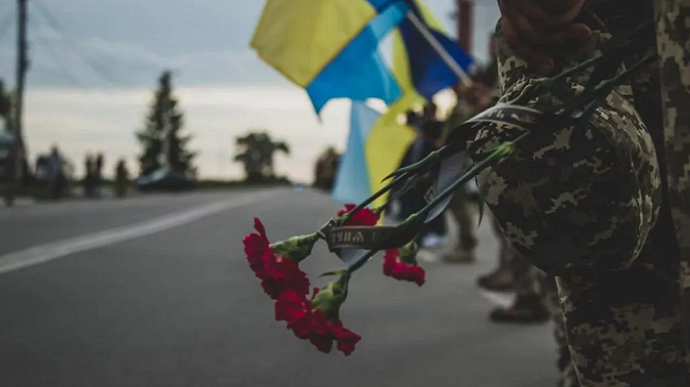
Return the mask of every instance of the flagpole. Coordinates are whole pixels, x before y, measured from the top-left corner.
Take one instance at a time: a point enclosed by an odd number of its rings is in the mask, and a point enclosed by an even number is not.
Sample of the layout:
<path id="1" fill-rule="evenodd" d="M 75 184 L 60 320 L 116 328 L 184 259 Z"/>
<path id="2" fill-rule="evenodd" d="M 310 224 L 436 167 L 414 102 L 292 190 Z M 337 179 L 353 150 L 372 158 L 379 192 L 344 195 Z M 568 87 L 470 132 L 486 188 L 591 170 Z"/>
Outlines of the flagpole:
<path id="1" fill-rule="evenodd" d="M 469 76 L 458 64 L 455 60 L 445 49 L 441 44 L 429 31 L 426 26 L 417 16 L 412 10 L 409 10 L 406 15 L 407 19 L 410 21 L 442 59 L 462 82 L 466 86 L 472 86 L 473 82 Z"/>

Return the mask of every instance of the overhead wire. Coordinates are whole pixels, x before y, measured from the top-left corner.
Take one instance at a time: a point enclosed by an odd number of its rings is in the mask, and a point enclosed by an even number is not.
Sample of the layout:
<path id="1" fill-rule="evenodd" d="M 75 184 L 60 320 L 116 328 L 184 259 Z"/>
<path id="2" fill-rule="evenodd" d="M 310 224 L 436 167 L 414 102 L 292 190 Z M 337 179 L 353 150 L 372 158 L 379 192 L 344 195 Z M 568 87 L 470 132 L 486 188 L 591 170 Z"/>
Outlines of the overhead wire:
<path id="1" fill-rule="evenodd" d="M 118 84 L 118 77 L 113 75 L 113 73 L 103 67 L 87 55 L 79 45 L 75 44 L 72 40 L 68 38 L 64 28 L 57 18 L 50 10 L 42 0 L 32 0 L 30 3 L 35 5 L 36 8 L 47 23 L 59 34 L 63 41 L 67 43 L 68 48 L 78 55 L 81 59 L 92 71 L 100 76 L 105 81 L 112 84 Z"/>
<path id="2" fill-rule="evenodd" d="M 0 20 L 0 40 L 6 35 L 10 28 L 14 23 L 13 23 L 15 19 L 14 15 L 11 13 L 5 17 L 1 19 Z"/>
<path id="3" fill-rule="evenodd" d="M 53 45 L 46 42 L 44 38 L 32 39 L 39 46 L 44 49 L 47 54 L 51 57 L 53 61 L 56 65 L 57 70 L 62 74 L 64 78 L 72 84 L 76 86 L 83 87 L 83 83 L 79 81 L 69 69 L 69 67 L 65 60 L 64 55 L 60 55 Z M 36 21 L 33 19 L 29 19 L 29 26 L 35 26 Z"/>

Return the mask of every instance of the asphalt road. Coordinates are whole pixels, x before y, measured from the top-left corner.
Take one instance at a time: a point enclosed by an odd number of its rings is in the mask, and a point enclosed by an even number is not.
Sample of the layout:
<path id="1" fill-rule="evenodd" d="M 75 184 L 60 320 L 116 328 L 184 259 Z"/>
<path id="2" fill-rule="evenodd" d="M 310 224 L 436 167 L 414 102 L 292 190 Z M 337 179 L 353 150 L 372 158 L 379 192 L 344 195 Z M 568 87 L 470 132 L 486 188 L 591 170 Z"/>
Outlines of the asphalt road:
<path id="1" fill-rule="evenodd" d="M 133 199 L 36 205 L 0 210 L 0 386 L 132 387 L 159 386 L 279 386 L 292 387 L 386 386 L 549 387 L 555 385 L 555 349 L 550 326 L 499 326 L 488 323 L 487 314 L 502 297 L 488 296 L 474 286 L 475 278 L 494 267 L 497 248 L 487 221 L 480 228 L 479 262 L 471 266 L 451 265 L 427 259 L 427 284 L 421 288 L 382 277 L 380 263 L 369 263 L 351 282 L 350 296 L 341 313 L 345 325 L 364 337 L 354 354 L 347 358 L 337 352 L 325 356 L 295 337 L 273 318 L 272 305 L 247 267 L 240 242 L 251 229 L 254 215 L 262 219 L 272 241 L 315 230 L 339 208 L 327 195 L 309 191 L 276 190 L 184 195 L 165 195 Z M 324 270 L 338 268 L 338 260 L 321 246 L 303 267 L 314 278 Z"/>

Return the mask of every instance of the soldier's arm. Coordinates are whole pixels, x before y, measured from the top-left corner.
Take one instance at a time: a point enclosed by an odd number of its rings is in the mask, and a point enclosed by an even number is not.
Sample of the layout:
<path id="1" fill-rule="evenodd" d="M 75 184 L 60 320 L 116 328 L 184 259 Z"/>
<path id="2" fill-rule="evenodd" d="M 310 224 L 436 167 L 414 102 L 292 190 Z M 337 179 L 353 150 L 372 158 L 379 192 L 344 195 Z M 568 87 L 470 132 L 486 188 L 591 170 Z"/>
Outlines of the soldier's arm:
<path id="1" fill-rule="evenodd" d="M 653 143 L 632 103 L 630 85 L 622 85 L 614 90 L 583 127 L 557 126 L 545 128 L 517 146 L 510 159 L 488 170 L 479 180 L 487 204 L 513 246 L 536 266 L 551 274 L 614 271 L 628 268 L 638 256 L 656 219 L 661 199 L 659 172 Z M 499 22 L 496 37 L 502 103 L 512 100 L 538 78 L 528 70 L 528 64 L 509 44 Z M 585 12 L 580 19 L 593 29 L 592 40 L 578 50 L 564 49 L 551 51 L 558 65 L 568 68 L 594 55 L 611 37 L 595 16 Z M 547 94 L 543 94 L 528 102 L 527 106 L 543 111 L 558 106 L 581 91 L 590 76 L 585 73 L 561 81 Z M 483 151 L 489 151 L 502 142 L 516 137 L 521 130 L 507 125 L 496 125 L 493 138 Z"/>

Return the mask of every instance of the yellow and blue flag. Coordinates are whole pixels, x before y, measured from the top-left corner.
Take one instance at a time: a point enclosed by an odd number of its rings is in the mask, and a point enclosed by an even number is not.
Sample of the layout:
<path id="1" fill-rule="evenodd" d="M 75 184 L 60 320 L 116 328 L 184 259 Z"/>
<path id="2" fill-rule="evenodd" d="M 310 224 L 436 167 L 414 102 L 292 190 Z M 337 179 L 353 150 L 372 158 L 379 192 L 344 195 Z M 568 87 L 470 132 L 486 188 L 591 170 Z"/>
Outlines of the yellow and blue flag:
<path id="1" fill-rule="evenodd" d="M 398 2 L 403 1 L 408 7 L 408 14 L 397 27 L 403 40 L 409 63 L 412 82 L 417 92 L 422 96 L 429 100 L 437 93 L 444 89 L 458 84 L 461 79 L 457 71 L 467 74 L 474 64 L 473 58 L 469 55 L 443 31 L 438 22 L 429 22 L 433 17 L 420 0 L 368 0 L 379 12 L 383 12 L 390 7 L 399 7 Z M 455 70 L 449 65 L 448 61 L 454 62 Z M 433 45 L 430 40 L 434 41 Z"/>
<path id="2" fill-rule="evenodd" d="M 265 6 L 251 44 L 262 59 L 296 84 L 307 91 L 318 114 L 330 99 L 347 98 L 357 101 L 364 101 L 370 98 L 378 98 L 390 104 L 401 96 L 401 90 L 386 67 L 378 49 L 379 42 L 390 30 L 400 23 L 408 10 L 404 2 L 390 6 L 380 12 L 367 0 L 268 0 Z"/>
<path id="3" fill-rule="evenodd" d="M 337 201 L 344 204 L 351 203 L 360 203 L 367 199 L 372 193 L 369 178 L 369 168 L 370 164 L 367 159 L 365 151 L 365 145 L 374 126 L 380 118 L 381 114 L 364 103 L 355 101 L 351 105 L 350 130 L 346 149 L 340 161 L 332 194 L 333 198 Z"/>
<path id="4" fill-rule="evenodd" d="M 415 130 L 406 124 L 400 122 L 401 117 L 408 111 L 430 100 L 430 96 L 420 95 L 416 86 L 413 71 L 413 63 L 418 59 L 409 53 L 402 29 L 397 29 L 392 32 L 393 50 L 393 75 L 403 91 L 403 96 L 389 106 L 387 112 L 381 116 L 369 133 L 365 146 L 365 151 L 368 167 L 369 186 L 372 193 L 377 191 L 388 183 L 381 180 L 399 167 L 410 145 L 414 142 L 416 135 Z M 442 34 L 444 33 L 443 27 L 424 3 L 416 0 L 414 4 L 427 27 Z M 368 0 L 379 9 L 384 8 L 392 2 L 389 0 Z M 374 207 L 380 207 L 387 201 L 388 195 L 383 195 L 374 203 Z"/>

